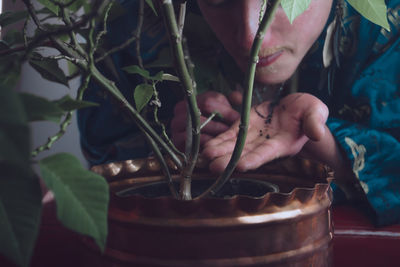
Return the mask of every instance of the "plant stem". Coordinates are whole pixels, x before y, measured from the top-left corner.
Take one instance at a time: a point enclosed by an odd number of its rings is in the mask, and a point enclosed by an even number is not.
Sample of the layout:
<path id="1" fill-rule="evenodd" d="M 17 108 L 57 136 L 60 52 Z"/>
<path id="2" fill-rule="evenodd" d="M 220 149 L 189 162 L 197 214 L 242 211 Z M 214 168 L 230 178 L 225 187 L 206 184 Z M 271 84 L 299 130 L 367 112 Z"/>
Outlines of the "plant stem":
<path id="1" fill-rule="evenodd" d="M 159 105 L 155 104 L 154 105 L 153 114 L 154 120 L 157 126 L 160 128 L 162 137 L 165 141 L 177 155 L 181 157 L 184 162 L 186 162 L 186 155 L 177 149 L 175 145 L 174 145 L 172 141 L 167 134 L 165 124 L 160 121 L 158 117 Z M 152 84 L 153 89 L 154 101 L 157 103 L 161 103 L 160 99 L 159 98 L 158 92 L 154 83 Z"/>
<path id="2" fill-rule="evenodd" d="M 191 199 L 190 188 L 190 180 L 198 157 L 200 146 L 200 111 L 197 106 L 196 95 L 193 88 L 193 81 L 188 70 L 185 60 L 182 43 L 182 37 L 179 32 L 173 5 L 171 0 L 160 0 L 162 5 L 162 9 L 164 13 L 164 17 L 169 34 L 176 67 L 179 78 L 182 83 L 189 107 L 190 114 L 192 122 L 192 145 L 188 163 L 182 171 L 181 190 L 181 195 L 182 199 L 187 200 Z"/>
<path id="3" fill-rule="evenodd" d="M 266 11 L 261 22 L 251 48 L 249 65 L 245 77 L 245 84 L 247 87 L 243 97 L 243 102 L 241 114 L 241 121 L 239 126 L 239 130 L 234 150 L 227 166 L 222 174 L 212 186 L 199 196 L 200 198 L 210 194 L 213 195 L 220 190 L 227 181 L 233 172 L 239 160 L 244 147 L 247 134 L 250 115 L 252 95 L 256 68 L 259 59 L 258 55 L 265 33 L 275 16 L 276 11 L 280 4 L 281 0 L 271 0 L 271 5 L 267 5 Z"/>
<path id="4" fill-rule="evenodd" d="M 73 31 L 72 30 L 69 34 L 71 39 L 72 44 L 74 48 L 78 53 L 80 55 L 83 57 L 85 57 L 84 49 L 82 48 L 77 39 L 76 33 Z M 65 9 L 67 8 L 62 7 L 60 13 L 61 11 L 62 18 L 64 22 L 67 26 L 72 26 L 72 22 L 71 21 L 67 10 Z"/>
<path id="5" fill-rule="evenodd" d="M 145 132 L 144 133 L 144 134 L 146 138 L 150 145 L 153 149 L 154 154 L 156 158 L 159 162 L 161 166 L 161 170 L 163 171 L 164 175 L 166 178 L 169 189 L 173 197 L 177 199 L 179 198 L 179 195 L 174 187 L 172 177 L 170 173 L 169 168 L 167 164 L 163 155 L 157 145 L 154 141 L 155 140 Z"/>
<path id="6" fill-rule="evenodd" d="M 180 8 L 179 21 L 179 35 L 182 36 L 183 34 L 184 23 L 186 14 L 186 4 L 188 3 L 184 2 L 180 4 Z"/>
<path id="7" fill-rule="evenodd" d="M 218 112 L 214 112 L 205 120 L 207 121 L 205 121 L 201 124 L 200 129 L 204 128 L 211 120 L 219 114 Z"/>
<path id="8" fill-rule="evenodd" d="M 140 0 L 139 3 L 139 9 L 138 16 L 137 27 L 135 31 L 136 41 L 136 57 L 138 61 L 138 65 L 143 69 L 143 63 L 141 55 L 140 46 L 141 38 L 140 38 L 142 30 L 143 23 L 144 17 L 144 0 Z"/>

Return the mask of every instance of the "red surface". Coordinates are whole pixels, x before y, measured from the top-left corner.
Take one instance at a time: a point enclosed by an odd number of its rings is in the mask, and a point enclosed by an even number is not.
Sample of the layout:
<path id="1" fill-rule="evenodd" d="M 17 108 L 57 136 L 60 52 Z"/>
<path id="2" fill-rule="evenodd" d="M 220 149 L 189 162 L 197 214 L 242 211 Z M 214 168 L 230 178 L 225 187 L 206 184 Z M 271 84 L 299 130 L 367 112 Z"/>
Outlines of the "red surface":
<path id="1" fill-rule="evenodd" d="M 81 243 L 78 241 L 79 235 L 62 226 L 60 222 L 57 220 L 55 210 L 55 203 L 52 201 L 43 205 L 42 221 L 35 249 L 31 262 L 31 267 L 80 267 L 80 259 Z M 12 267 L 17 266 L 7 261 L 0 256 L 0 267 Z"/>
<path id="2" fill-rule="evenodd" d="M 400 225 L 376 228 L 372 224 L 366 216 L 356 209 L 350 206 L 339 206 L 333 208 L 333 215 L 335 232 L 334 239 L 334 264 L 338 267 L 355 266 L 370 267 L 368 266 L 396 267 L 400 266 Z"/>
<path id="3" fill-rule="evenodd" d="M 366 216 L 361 213 L 354 208 L 349 206 L 341 206 L 333 208 L 333 215 L 335 231 L 334 244 L 334 267 L 344 267 L 348 266 L 355 267 L 360 266 L 365 267 L 374 266 L 383 267 L 400 266 L 400 225 L 380 228 L 375 228 L 371 223 Z M 80 261 L 80 255 L 82 248 L 78 240 L 79 236 L 63 227 L 57 220 L 55 216 L 55 207 L 54 202 L 48 202 L 44 206 L 42 223 L 39 236 L 31 264 L 32 267 L 56 267 L 72 266 L 77 267 L 81 266 Z M 4 267 L 15 266 L 9 263 L 6 263 L 4 259 L 0 259 L 0 266 Z M 367 231 L 368 235 L 364 236 L 359 235 L 360 231 Z M 397 237 L 386 236 L 391 233 L 396 233 Z M 349 234 L 349 231 L 355 231 L 354 234 Z M 379 236 L 380 233 L 385 235 Z"/>

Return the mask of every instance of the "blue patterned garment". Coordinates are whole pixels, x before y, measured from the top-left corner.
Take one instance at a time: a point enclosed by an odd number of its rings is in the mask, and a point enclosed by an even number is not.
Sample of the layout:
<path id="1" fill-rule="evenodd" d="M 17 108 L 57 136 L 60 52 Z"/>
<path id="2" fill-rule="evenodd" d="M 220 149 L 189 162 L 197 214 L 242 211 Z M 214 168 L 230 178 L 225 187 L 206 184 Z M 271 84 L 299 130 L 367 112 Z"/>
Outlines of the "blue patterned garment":
<path id="1" fill-rule="evenodd" d="M 377 225 L 400 223 L 400 40 L 399 36 L 400 22 L 400 0 L 387 1 L 389 7 L 388 14 L 391 31 L 389 32 L 360 17 L 356 11 L 348 5 L 344 6 L 343 27 L 339 46 L 341 54 L 340 61 L 341 66 L 336 71 L 332 89 L 328 91 L 328 85 L 323 86 L 321 90 L 314 89 L 320 87 L 321 80 L 308 78 L 321 76 L 322 62 L 322 48 L 324 41 L 324 34 L 319 40 L 300 68 L 301 77 L 306 77 L 300 84 L 300 88 L 314 88 L 306 92 L 314 94 L 324 101 L 328 105 L 330 112 L 330 117 L 327 124 L 349 160 L 356 179 L 354 184 L 366 197 L 375 216 Z M 340 195 L 335 194 L 337 201 Z"/>
<path id="2" fill-rule="evenodd" d="M 328 105 L 330 112 L 330 117 L 327 124 L 336 138 L 354 173 L 354 186 L 367 201 L 377 225 L 400 223 L 400 45 L 400 0 L 389 0 L 388 5 L 388 15 L 391 31 L 387 31 L 362 18 L 353 8 L 345 4 L 341 33 L 339 38 L 340 68 L 324 69 L 322 62 L 322 52 L 325 36 L 325 30 L 321 35 L 299 68 L 299 88 L 306 92 L 316 95 Z M 82 148 L 91 165 L 146 156 L 150 153 L 145 141 L 136 128 L 123 114 L 120 107 L 116 106 L 94 83 L 85 94 L 85 100 L 101 103 L 101 108 L 92 108 L 79 111 L 78 116 Z M 118 78 L 117 84 L 129 100 L 133 102 L 133 89 L 140 82 L 140 78 L 128 76 L 121 68 L 135 63 L 135 45 L 131 44 L 128 49 L 112 55 L 112 58 L 99 65 L 99 69 L 108 76 Z M 109 24 L 108 40 L 111 47 L 121 44 L 135 30 L 137 9 L 137 1 L 121 1 L 126 11 L 125 15 L 116 19 Z M 141 52 L 145 65 L 158 61 L 158 55 L 167 47 L 165 33 L 156 23 L 147 21 Z M 161 93 L 167 91 L 160 88 L 163 107 L 159 114 L 167 125 L 178 97 L 170 93 Z M 340 199 L 340 190 L 334 187 L 336 201 Z M 172 84 L 162 83 L 160 87 L 168 87 Z M 327 26 L 334 18 L 333 11 Z M 114 62 L 114 67 L 110 67 L 109 61 Z"/>

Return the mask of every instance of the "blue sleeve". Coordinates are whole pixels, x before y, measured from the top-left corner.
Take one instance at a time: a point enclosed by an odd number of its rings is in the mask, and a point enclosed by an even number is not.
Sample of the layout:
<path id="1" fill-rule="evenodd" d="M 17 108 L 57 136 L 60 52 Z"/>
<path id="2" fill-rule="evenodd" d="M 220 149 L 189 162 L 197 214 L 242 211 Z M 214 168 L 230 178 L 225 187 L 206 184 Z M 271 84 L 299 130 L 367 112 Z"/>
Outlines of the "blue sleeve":
<path id="1" fill-rule="evenodd" d="M 329 107 L 330 115 L 327 124 L 333 134 L 346 157 L 355 177 L 355 190 L 363 200 L 362 206 L 368 208 L 367 213 L 372 213 L 377 225 L 400 223 L 400 88 L 400 0 L 388 0 L 388 20 L 392 31 L 387 31 L 361 17 L 349 4 L 345 4 L 338 47 L 340 52 L 340 67 L 335 69 L 331 76 L 327 76 L 327 72 L 322 65 L 322 49 L 325 38 L 324 32 L 304 60 L 300 69 L 299 86 L 302 91 L 310 93 L 320 98 Z M 333 186 L 334 192 L 334 203 L 343 199 L 343 194 L 337 186 Z M 332 90 L 329 90 L 328 77 L 334 81 Z M 331 13 L 330 22 L 334 18 Z"/>
<path id="2" fill-rule="evenodd" d="M 360 28 L 360 35 L 368 36 L 375 35 L 374 42 L 364 42 L 368 47 L 363 46 L 359 43 L 353 66 L 343 70 L 342 76 L 357 68 L 361 70 L 354 78 L 348 79 L 352 81 L 350 93 L 346 92 L 337 93 L 335 101 L 331 108 L 333 114 L 327 124 L 349 160 L 358 186 L 363 193 L 374 214 L 374 218 L 377 225 L 383 225 L 400 223 L 400 41 L 399 37 L 400 9 L 399 1 L 390 1 L 395 5 L 389 6 L 389 18 L 392 28 L 391 33 L 379 28 L 379 35 L 373 34 L 377 32 L 375 26 Z M 357 60 L 357 55 L 361 51 L 368 56 L 363 60 Z M 366 53 L 362 49 L 367 49 L 370 53 Z M 371 27 L 376 30 L 365 30 Z M 345 83 L 341 84 L 345 89 Z M 362 42 L 362 37 L 358 40 Z"/>
<path id="3" fill-rule="evenodd" d="M 340 145 L 350 161 L 354 175 L 359 188 L 363 191 L 372 209 L 377 225 L 382 225 L 400 223 L 400 147 L 398 127 L 396 136 L 384 131 L 369 128 L 346 121 L 338 119 L 329 119 L 328 125 Z"/>

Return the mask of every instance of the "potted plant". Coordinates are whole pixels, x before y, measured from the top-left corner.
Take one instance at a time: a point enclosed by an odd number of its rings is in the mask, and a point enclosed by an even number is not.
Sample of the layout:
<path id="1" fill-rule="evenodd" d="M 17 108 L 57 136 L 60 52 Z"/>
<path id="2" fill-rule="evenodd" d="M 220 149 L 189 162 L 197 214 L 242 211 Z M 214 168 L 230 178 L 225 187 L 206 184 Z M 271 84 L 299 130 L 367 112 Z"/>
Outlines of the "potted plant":
<path id="1" fill-rule="evenodd" d="M 161 170 L 166 179 L 173 198 L 166 202 L 168 207 L 177 200 L 175 208 L 187 214 L 192 212 L 187 204 L 208 200 L 192 200 L 191 187 L 191 178 L 198 159 L 200 131 L 199 111 L 196 102 L 196 93 L 190 66 L 185 56 L 182 40 L 182 26 L 176 22 L 184 22 L 184 11 L 177 20 L 172 1 L 141 1 L 141 6 L 147 4 L 157 13 L 162 12 L 171 40 L 171 48 L 174 56 L 177 76 L 163 73 L 152 75 L 140 66 L 129 66 L 126 71 L 141 75 L 145 82 L 134 91 L 143 93 L 135 99 L 135 108 L 120 92 L 113 81 L 106 78 L 96 67 L 96 62 L 103 60 L 111 53 L 123 48 L 119 47 L 106 52 L 101 49 L 102 37 L 106 34 L 108 18 L 113 15 L 115 2 L 94 0 L 89 3 L 81 0 L 63 1 L 38 0 L 43 8 L 35 8 L 29 0 L 23 0 L 26 10 L 1 14 L 0 23 L 3 28 L 20 20 L 26 21 L 23 31 L 9 31 L 2 39 L 0 64 L 1 108 L 1 166 L 2 174 L 0 221 L 4 222 L 1 237 L 0 252 L 19 265 L 28 265 L 36 239 L 41 213 L 41 193 L 39 179 L 32 170 L 32 164 L 39 164 L 41 171 L 41 177 L 48 188 L 54 192 L 58 217 L 64 225 L 82 234 L 91 236 L 99 247 L 104 251 L 107 235 L 107 212 L 109 196 L 108 185 L 102 176 L 83 169 L 71 155 L 63 154 L 54 155 L 36 162 L 34 158 L 39 152 L 50 148 L 53 143 L 62 136 L 71 119 L 71 113 L 76 109 L 94 105 L 82 100 L 82 95 L 90 81 L 97 83 L 129 111 L 135 122 L 143 132 L 152 148 Z M 186 154 L 177 151 L 164 136 L 157 133 L 142 116 L 138 107 L 144 107 L 154 95 L 156 84 L 166 79 L 180 81 L 190 110 L 192 133 Z M 281 3 L 291 21 L 308 8 L 310 1 L 278 0 L 264 1 L 265 12 L 260 13 L 259 33 L 253 45 L 252 61 L 246 74 L 240 131 L 235 151 L 227 168 L 200 197 L 216 194 L 230 178 L 243 148 L 248 124 L 255 68 L 259 48 L 265 31 L 272 20 L 276 9 Z M 49 101 L 41 97 L 15 92 L 14 88 L 18 80 L 21 64 L 26 60 L 46 79 L 68 86 L 68 79 L 77 75 L 82 75 L 82 84 L 78 90 L 76 99 L 65 97 L 56 101 Z M 28 121 L 45 120 L 61 121 L 60 131 L 45 144 L 30 153 Z M 386 23 L 384 3 L 379 0 L 366 2 L 354 0 L 347 1 L 368 18 L 377 23 Z M 291 194 L 269 197 L 275 206 L 290 198 L 298 200 L 310 199 L 319 200 L 321 191 L 326 197 L 328 185 L 316 191 L 311 194 Z M 178 191 L 175 187 L 173 174 L 167 161 L 173 161 L 172 167 L 178 169 L 180 185 Z M 66 61 L 75 68 L 67 75 L 57 66 L 60 60 Z M 41 47 L 51 47 L 58 52 L 48 57 L 40 52 Z M 217 204 L 212 199 L 207 206 L 222 205 L 224 211 L 235 205 Z M 32 21 L 36 29 L 33 33 L 27 33 L 28 21 Z M 120 206 L 112 206 L 122 210 L 129 211 L 139 206 Z M 188 217 L 202 222 L 211 216 L 209 212 L 205 212 L 205 218 Z M 227 202 L 238 202 L 242 206 L 250 200 L 246 198 Z M 259 205 L 260 199 L 256 199 L 248 208 Z M 240 210 L 242 220 L 249 211 Z M 151 265 L 155 262 L 143 260 L 142 264 Z M 329 214 L 327 210 L 322 217 L 326 219 Z M 172 259 L 168 253 L 163 260 Z M 370 13 L 371 9 L 382 13 Z M 150 210 L 158 210 L 154 204 Z M 230 255 L 226 253 L 221 262 Z M 179 7 L 184 10 L 185 2 Z M 216 227 L 211 231 L 216 233 Z"/>

